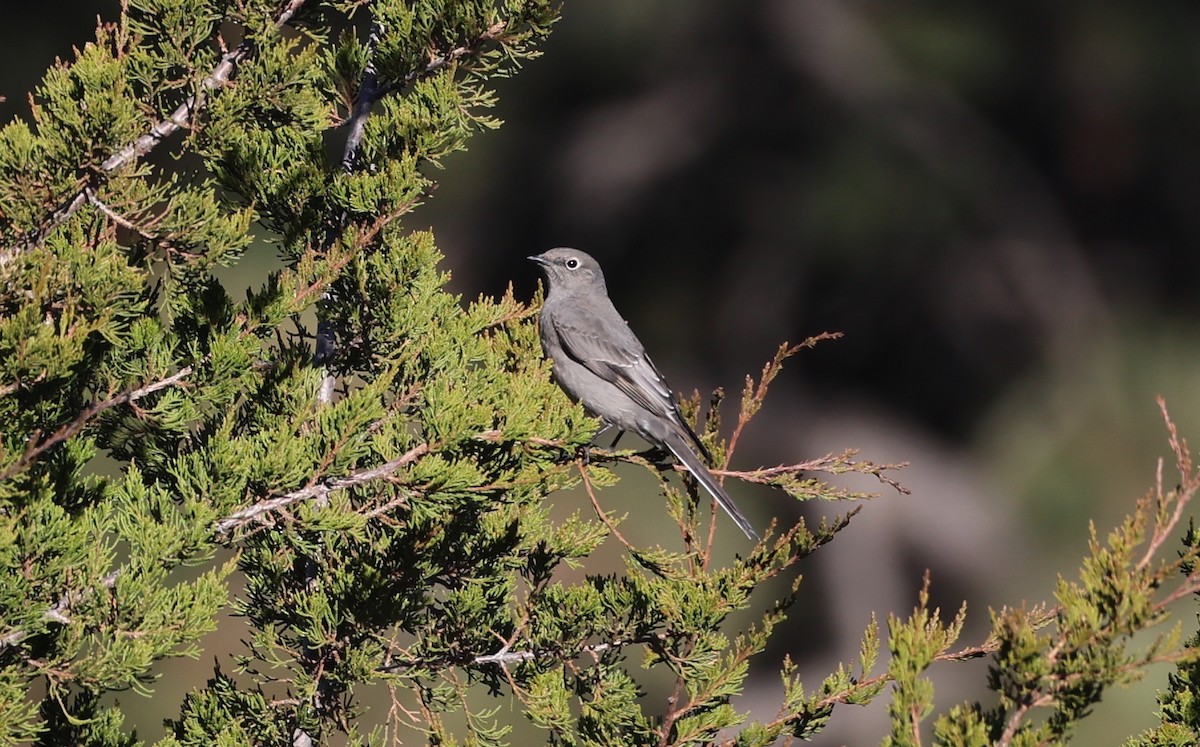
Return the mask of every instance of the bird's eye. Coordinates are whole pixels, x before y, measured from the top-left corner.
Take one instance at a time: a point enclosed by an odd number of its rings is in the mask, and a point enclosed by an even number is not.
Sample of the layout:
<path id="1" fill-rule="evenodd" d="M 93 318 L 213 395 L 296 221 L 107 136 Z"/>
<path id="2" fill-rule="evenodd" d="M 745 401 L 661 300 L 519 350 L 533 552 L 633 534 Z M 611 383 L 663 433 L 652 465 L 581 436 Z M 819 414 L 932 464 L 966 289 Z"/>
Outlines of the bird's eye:
<path id="1" fill-rule="evenodd" d="M 578 268 L 580 264 L 579 260 L 575 258 L 571 258 L 565 261 L 565 265 L 567 268 L 573 270 Z"/>

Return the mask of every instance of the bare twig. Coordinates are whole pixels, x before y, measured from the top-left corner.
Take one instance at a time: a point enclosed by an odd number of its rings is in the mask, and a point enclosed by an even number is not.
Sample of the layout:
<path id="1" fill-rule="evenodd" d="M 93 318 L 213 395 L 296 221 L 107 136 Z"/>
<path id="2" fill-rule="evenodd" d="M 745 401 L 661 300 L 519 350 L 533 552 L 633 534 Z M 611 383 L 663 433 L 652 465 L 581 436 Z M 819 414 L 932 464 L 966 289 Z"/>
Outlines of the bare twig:
<path id="1" fill-rule="evenodd" d="M 1145 569 L 1162 546 L 1173 534 L 1175 529 L 1181 520 L 1188 505 L 1200 487 L 1200 478 L 1195 471 L 1193 461 L 1186 441 L 1180 437 L 1176 426 L 1170 416 L 1164 399 L 1160 396 L 1156 399 L 1169 434 L 1168 441 L 1176 461 L 1176 466 L 1180 476 L 1179 489 L 1164 494 L 1162 487 L 1162 463 L 1160 459 L 1156 476 L 1156 521 L 1153 533 L 1144 555 L 1138 564 L 1139 569 Z M 1175 502 L 1174 511 L 1165 522 L 1161 520 L 1169 506 L 1171 500 Z"/>
<path id="2" fill-rule="evenodd" d="M 663 639 L 663 633 L 648 636 L 628 639 L 623 639 L 584 645 L 573 651 L 566 651 L 559 649 L 550 649 L 517 651 L 511 650 L 511 644 L 506 642 L 500 649 L 493 653 L 465 659 L 438 661 L 420 660 L 411 658 L 381 666 L 378 671 L 388 673 L 419 666 L 424 667 L 433 666 L 443 663 L 473 666 L 498 665 L 506 669 L 508 665 L 554 657 L 561 661 L 569 661 L 585 654 L 595 655 L 610 650 L 623 648 L 627 646 L 647 644 Z"/>
<path id="3" fill-rule="evenodd" d="M 903 495 L 912 492 L 897 481 L 884 473 L 889 470 L 903 469 L 908 463 L 877 464 L 867 461 L 854 461 L 851 457 L 858 452 L 850 450 L 839 455 L 829 454 L 823 457 L 791 465 L 781 465 L 741 471 L 716 469 L 711 470 L 714 475 L 729 476 L 748 482 L 762 484 L 770 484 L 779 477 L 797 476 L 805 472 L 825 472 L 833 474 L 842 474 L 850 472 L 871 475 Z"/>
<path id="4" fill-rule="evenodd" d="M 116 224 L 136 233 L 144 238 L 151 239 L 156 239 L 155 235 L 120 214 L 98 198 L 94 190 L 89 186 L 84 188 L 84 193 L 89 203 L 90 203 L 102 213 Z"/>
<path id="5" fill-rule="evenodd" d="M 735 449 L 744 428 L 761 407 L 771 383 L 781 370 L 784 361 L 804 349 L 811 348 L 822 341 L 842 338 L 842 333 L 823 332 L 795 345 L 784 343 L 779 347 L 772 359 L 764 367 L 758 383 L 754 382 L 751 376 L 747 375 L 744 387 L 738 421 L 727 445 L 724 463 L 728 464 L 731 456 Z"/>

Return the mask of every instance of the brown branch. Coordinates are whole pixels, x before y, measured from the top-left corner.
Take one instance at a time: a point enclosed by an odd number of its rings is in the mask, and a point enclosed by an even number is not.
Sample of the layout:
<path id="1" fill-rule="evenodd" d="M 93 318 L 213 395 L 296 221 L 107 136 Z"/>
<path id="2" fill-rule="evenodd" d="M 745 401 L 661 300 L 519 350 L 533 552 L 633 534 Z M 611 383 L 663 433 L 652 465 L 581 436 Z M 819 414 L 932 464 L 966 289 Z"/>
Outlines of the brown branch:
<path id="1" fill-rule="evenodd" d="M 481 34 L 467 44 L 455 48 L 443 55 L 431 56 L 426 64 L 408 73 L 400 80 L 380 87 L 379 94 L 382 96 L 410 85 L 418 80 L 452 65 L 462 59 L 477 53 L 484 44 L 500 37 L 502 33 L 507 27 L 509 21 L 501 20 L 493 24 Z"/>
<path id="2" fill-rule="evenodd" d="M 628 551 L 636 557 L 637 552 L 633 545 L 623 536 L 614 523 L 600 506 L 589 478 L 581 461 L 577 463 L 577 467 L 580 473 L 585 490 L 598 516 L 609 530 Z"/>
<path id="3" fill-rule="evenodd" d="M 671 694 L 667 699 L 668 710 L 664 715 L 660 727 L 656 730 L 659 734 L 659 747 L 665 747 L 670 746 L 670 735 L 675 724 L 684 712 L 676 707 L 685 687 L 685 679 L 677 669 L 675 683 Z M 690 656 L 694 648 L 695 639 L 691 638 L 684 643 L 684 657 Z"/>
<path id="4" fill-rule="evenodd" d="M 40 431 L 36 431 L 28 438 L 26 452 L 15 462 L 0 473 L 0 480 L 8 479 L 21 472 L 29 466 L 41 455 L 54 446 L 72 437 L 81 431 L 87 423 L 100 414 L 116 406 L 133 402 L 157 391 L 176 385 L 193 372 L 194 366 L 188 365 L 170 377 L 121 393 L 101 402 L 95 403 L 82 412 L 72 421 L 62 426 L 50 436 L 39 442 Z"/>
<path id="5" fill-rule="evenodd" d="M 796 345 L 790 345 L 786 342 L 781 345 L 772 359 L 764 367 L 758 383 L 756 385 L 751 376 L 747 375 L 737 424 L 726 448 L 725 463 L 727 464 L 735 449 L 744 428 L 761 407 L 771 383 L 781 370 L 784 361 L 804 349 L 811 348 L 821 341 L 841 338 L 842 333 L 825 332 L 811 337 Z"/>
<path id="6" fill-rule="evenodd" d="M 737 470 L 711 469 L 714 475 L 734 477 L 744 481 L 759 484 L 770 484 L 779 477 L 796 476 L 803 472 L 819 471 L 834 474 L 844 474 L 850 472 L 870 475 L 899 492 L 906 495 L 912 492 L 894 479 L 883 473 L 888 470 L 899 470 L 907 466 L 907 462 L 883 464 L 877 464 L 867 461 L 854 461 L 848 458 L 858 452 L 851 450 L 838 455 L 829 454 L 823 457 L 791 465 L 781 465 L 750 470 Z"/>
<path id="7" fill-rule="evenodd" d="M 902 494 L 909 495 L 912 491 L 884 473 L 889 470 L 899 470 L 908 466 L 908 462 L 877 464 L 866 460 L 856 461 L 852 459 L 859 451 L 850 449 L 837 454 L 830 453 L 824 456 L 790 465 L 779 465 L 772 467 L 762 467 L 750 470 L 709 469 L 714 476 L 735 478 L 752 483 L 769 485 L 781 477 L 797 476 L 805 472 L 823 472 L 836 475 L 851 473 L 870 475 Z M 639 465 L 655 472 L 661 468 L 641 454 L 628 452 L 616 452 L 592 446 L 588 451 L 593 460 L 621 462 Z M 524 443 L 555 448 L 565 448 L 561 443 L 539 439 L 524 439 Z M 502 436 L 502 431 L 491 431 L 489 440 L 498 441 Z M 678 464 L 670 464 L 671 469 L 686 474 L 688 469 Z"/>
<path id="8" fill-rule="evenodd" d="M 913 743 L 919 747 L 922 743 L 920 726 L 921 718 L 921 707 L 917 704 L 913 704 L 909 710 L 909 718 L 911 733 L 913 739 Z"/>
<path id="9" fill-rule="evenodd" d="M 1138 569 L 1144 569 L 1166 541 L 1170 538 L 1182 518 L 1186 508 L 1200 487 L 1200 480 L 1195 472 L 1187 442 L 1180 437 L 1176 426 L 1170 416 L 1164 399 L 1160 396 L 1156 398 L 1158 404 L 1169 434 L 1168 442 L 1176 459 L 1176 465 L 1180 475 L 1180 484 L 1178 489 L 1164 494 L 1162 487 L 1162 461 L 1159 461 L 1156 477 L 1156 496 L 1157 506 L 1155 528 L 1145 554 L 1138 564 Z M 1163 523 L 1161 519 L 1172 500 L 1176 503 L 1172 515 Z"/>

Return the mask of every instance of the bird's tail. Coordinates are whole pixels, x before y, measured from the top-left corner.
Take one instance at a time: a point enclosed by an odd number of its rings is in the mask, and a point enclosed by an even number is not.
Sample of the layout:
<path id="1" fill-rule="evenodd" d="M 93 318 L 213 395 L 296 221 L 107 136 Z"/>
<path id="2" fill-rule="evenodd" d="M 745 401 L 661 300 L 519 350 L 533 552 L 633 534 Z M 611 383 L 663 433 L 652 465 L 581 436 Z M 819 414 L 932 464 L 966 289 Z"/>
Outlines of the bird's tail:
<path id="1" fill-rule="evenodd" d="M 746 535 L 750 540 L 759 540 L 758 536 L 750 522 L 696 454 L 692 450 L 681 434 L 671 433 L 662 443 L 688 470 L 699 483 L 716 501 Z"/>

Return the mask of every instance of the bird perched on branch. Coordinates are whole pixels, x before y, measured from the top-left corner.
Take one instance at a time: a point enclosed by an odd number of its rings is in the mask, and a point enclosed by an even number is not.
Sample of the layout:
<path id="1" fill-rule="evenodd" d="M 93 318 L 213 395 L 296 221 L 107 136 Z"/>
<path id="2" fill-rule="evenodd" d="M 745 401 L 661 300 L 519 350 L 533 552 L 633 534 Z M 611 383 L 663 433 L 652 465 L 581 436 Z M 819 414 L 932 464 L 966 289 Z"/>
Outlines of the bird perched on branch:
<path id="1" fill-rule="evenodd" d="M 694 431 L 682 418 L 674 394 L 608 296 L 603 273 L 597 261 L 585 252 L 569 248 L 556 248 L 528 258 L 541 266 L 549 286 L 540 317 L 540 336 L 544 352 L 553 362 L 553 375 L 563 390 L 595 416 L 624 431 L 631 431 L 653 445 L 668 451 L 682 464 L 750 539 L 758 539 L 751 524 L 697 454 L 712 459 Z"/>

